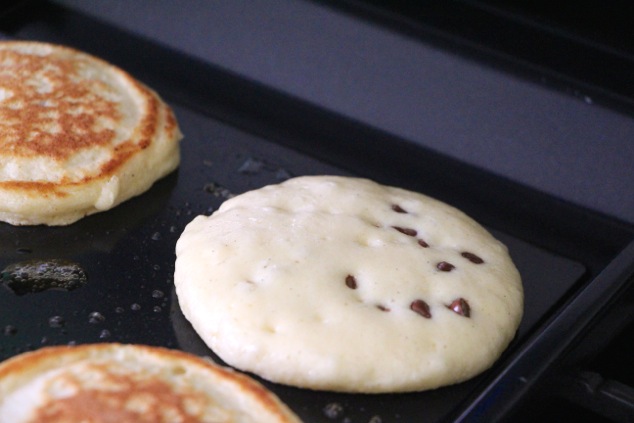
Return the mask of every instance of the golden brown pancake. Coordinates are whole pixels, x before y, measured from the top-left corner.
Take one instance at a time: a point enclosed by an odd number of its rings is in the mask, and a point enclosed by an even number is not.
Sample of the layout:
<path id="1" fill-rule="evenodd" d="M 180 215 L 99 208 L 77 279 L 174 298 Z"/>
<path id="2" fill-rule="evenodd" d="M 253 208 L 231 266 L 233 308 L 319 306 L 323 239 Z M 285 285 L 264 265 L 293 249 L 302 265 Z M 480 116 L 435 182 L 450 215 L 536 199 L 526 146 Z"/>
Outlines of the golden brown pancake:
<path id="1" fill-rule="evenodd" d="M 138 345 L 113 344 L 49 347 L 14 357 L 0 364 L 0 421 L 16 423 L 47 422 L 89 422 L 93 423 L 110 422 L 213 422 L 217 423 L 230 422 L 294 423 L 300 420 L 276 396 L 249 377 L 196 356 L 178 351 Z"/>
<path id="2" fill-rule="evenodd" d="M 0 41 L 0 220 L 16 225 L 66 225 L 92 213 L 107 210 L 132 197 L 143 193 L 157 180 L 174 170 L 179 165 L 179 141 L 182 137 L 173 113 L 157 94 L 122 70 L 98 58 L 67 47 L 38 42 Z"/>

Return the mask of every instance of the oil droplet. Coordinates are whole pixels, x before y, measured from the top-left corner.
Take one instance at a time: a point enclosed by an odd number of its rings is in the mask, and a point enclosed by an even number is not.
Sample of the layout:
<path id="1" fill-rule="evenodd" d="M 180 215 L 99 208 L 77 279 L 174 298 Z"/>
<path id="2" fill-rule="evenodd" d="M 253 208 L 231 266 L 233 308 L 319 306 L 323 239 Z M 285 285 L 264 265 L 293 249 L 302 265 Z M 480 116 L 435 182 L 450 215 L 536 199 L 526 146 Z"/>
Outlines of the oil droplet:
<path id="1" fill-rule="evenodd" d="M 382 418 L 380 416 L 376 415 L 373 415 L 368 422 L 369 423 L 382 423 Z"/>
<path id="2" fill-rule="evenodd" d="M 162 310 L 163 309 L 159 306 L 155 306 L 154 305 L 153 310 L 156 313 L 160 313 Z"/>
<path id="3" fill-rule="evenodd" d="M 292 177 L 292 174 L 287 170 L 266 161 L 254 158 L 248 157 L 238 169 L 239 173 L 247 175 L 256 175 L 265 172 L 274 174 L 276 179 L 279 181 L 283 181 L 288 179 Z"/>
<path id="4" fill-rule="evenodd" d="M 48 323 L 51 328 L 60 328 L 64 326 L 65 325 L 65 321 L 63 317 L 61 316 L 53 316 L 48 319 Z"/>
<path id="5" fill-rule="evenodd" d="M 79 264 L 69 261 L 61 259 L 51 259 L 47 260 L 30 260 L 11 264 L 4 269 L 1 274 L 1 282 L 17 295 L 23 295 L 31 293 L 36 293 L 52 289 L 65 290 L 69 291 L 79 288 L 87 283 L 87 277 L 85 272 Z"/>
<path id="6" fill-rule="evenodd" d="M 89 318 L 89 323 L 94 324 L 98 324 L 103 322 L 106 320 L 104 316 L 100 313 L 95 311 L 95 312 L 90 313 Z"/>
<path id="7" fill-rule="evenodd" d="M 256 174 L 260 172 L 264 167 L 264 162 L 253 158 L 247 158 L 243 164 L 242 164 L 238 170 L 239 173 L 246 174 Z"/>
<path id="8" fill-rule="evenodd" d="M 340 418 L 344 411 L 344 407 L 339 403 L 334 402 L 326 405 L 323 410 L 324 414 L 327 418 L 334 419 Z"/>
<path id="9" fill-rule="evenodd" d="M 228 189 L 218 184 L 213 182 L 208 182 L 210 183 L 205 184 L 203 188 L 205 192 L 211 193 L 216 197 L 228 199 L 234 196 Z"/>
<path id="10" fill-rule="evenodd" d="M 116 307 L 115 309 L 115 313 L 120 314 L 122 314 L 124 312 L 124 308 L 122 307 Z"/>
<path id="11" fill-rule="evenodd" d="M 152 293 L 152 297 L 158 299 L 163 298 L 165 294 L 164 293 L 163 291 L 159 290 L 154 290 Z"/>
<path id="12" fill-rule="evenodd" d="M 152 240 L 157 241 L 161 239 L 161 235 L 160 232 L 155 232 L 151 237 Z"/>
<path id="13" fill-rule="evenodd" d="M 137 311 L 141 309 L 141 308 L 140 304 L 136 303 L 133 303 L 130 308 L 134 311 Z"/>
<path id="14" fill-rule="evenodd" d="M 110 337 L 111 336 L 111 332 L 109 330 L 105 329 L 100 332 L 99 337 L 101 339 L 106 339 Z"/>

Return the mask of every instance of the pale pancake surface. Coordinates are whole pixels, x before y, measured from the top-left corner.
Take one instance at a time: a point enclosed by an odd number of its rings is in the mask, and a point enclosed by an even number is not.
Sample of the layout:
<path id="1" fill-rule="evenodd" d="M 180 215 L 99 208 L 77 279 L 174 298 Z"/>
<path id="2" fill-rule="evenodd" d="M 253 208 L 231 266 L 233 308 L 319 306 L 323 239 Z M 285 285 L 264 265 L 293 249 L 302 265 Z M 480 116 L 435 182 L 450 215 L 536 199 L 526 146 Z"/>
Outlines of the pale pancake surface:
<path id="1" fill-rule="evenodd" d="M 13 423 L 58 422 L 89 422 L 94 423 L 119 422 L 136 422 L 227 423 L 242 422 L 299 423 L 297 416 L 273 394 L 251 378 L 201 358 L 183 352 L 156 347 L 114 344 L 90 344 L 72 347 L 50 347 L 14 357 L 0 364 L 0 421 Z"/>
<path id="2" fill-rule="evenodd" d="M 124 201 L 145 191 L 157 180 L 174 170 L 179 165 L 179 142 L 182 137 L 173 112 L 157 94 L 120 69 L 98 58 L 68 47 L 39 42 L 19 41 L 1 41 L 0 46 L 0 220 L 16 225 L 67 225 L 89 214 L 110 209 Z"/>
<path id="3" fill-rule="evenodd" d="M 422 194 L 382 185 L 366 179 L 331 176 L 304 176 L 242 194 L 228 200 L 210 216 L 197 216 L 185 229 L 176 245 L 175 285 L 181 310 L 207 345 L 228 364 L 273 381 L 311 389 L 370 393 L 416 391 L 456 383 L 471 378 L 491 366 L 514 337 L 523 313 L 523 291 L 521 278 L 504 245 L 476 222 L 457 209 Z"/>

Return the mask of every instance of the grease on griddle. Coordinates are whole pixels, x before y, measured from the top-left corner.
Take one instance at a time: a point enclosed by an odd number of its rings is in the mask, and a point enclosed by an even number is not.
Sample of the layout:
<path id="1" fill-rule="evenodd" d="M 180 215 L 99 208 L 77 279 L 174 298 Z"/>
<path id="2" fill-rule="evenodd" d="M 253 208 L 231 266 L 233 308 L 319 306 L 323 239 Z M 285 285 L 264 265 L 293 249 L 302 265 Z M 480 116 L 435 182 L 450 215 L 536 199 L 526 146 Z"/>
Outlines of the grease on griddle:
<path id="1" fill-rule="evenodd" d="M 251 176 L 262 174 L 272 174 L 276 181 L 280 182 L 289 179 L 293 176 L 289 171 L 260 159 L 249 157 L 245 159 L 245 160 L 237 170 L 239 174 Z M 211 194 L 215 197 L 225 200 L 229 199 L 235 196 L 236 194 L 226 187 L 214 181 L 211 181 L 204 184 L 203 188 L 204 192 Z M 211 161 L 204 161 L 203 163 L 207 166 L 211 165 Z M 209 213 L 213 212 L 209 209 Z"/>
<path id="2" fill-rule="evenodd" d="M 50 290 L 63 290 L 70 291 L 84 286 L 87 282 L 87 277 L 85 272 L 79 264 L 71 261 L 60 259 L 50 259 L 46 260 L 29 260 L 11 264 L 6 267 L 1 274 L 1 282 L 10 290 L 17 295 L 22 295 L 40 292 Z"/>
<path id="3" fill-rule="evenodd" d="M 95 311 L 91 313 L 90 313 L 88 317 L 88 320 L 90 324 L 99 324 L 105 322 L 106 319 L 104 315 L 99 312 Z"/>
<path id="4" fill-rule="evenodd" d="M 64 327 L 66 322 L 65 321 L 64 317 L 59 315 L 55 315 L 57 316 L 53 316 L 48 319 L 48 323 L 49 327 L 54 328 L 62 328 Z"/>
<path id="5" fill-rule="evenodd" d="M 204 191 L 213 195 L 216 197 L 221 198 L 227 199 L 231 198 L 235 196 L 230 190 L 219 184 L 214 182 L 208 182 L 203 187 Z"/>
<path id="6" fill-rule="evenodd" d="M 260 172 L 267 167 L 264 161 L 250 157 L 245 160 L 243 164 L 239 167 L 238 172 L 244 174 L 256 174 Z"/>
<path id="7" fill-rule="evenodd" d="M 337 402 L 331 402 L 333 403 L 328 403 L 323 409 L 324 414 L 327 418 L 332 419 L 337 419 L 343 416 L 344 412 L 344 408 L 343 405 Z"/>
<path id="8" fill-rule="evenodd" d="M 246 175 L 255 175 L 264 172 L 269 173 L 273 173 L 276 180 L 280 182 L 289 179 L 293 176 L 291 172 L 281 167 L 258 158 L 248 157 L 238 169 L 238 173 Z"/>
<path id="9" fill-rule="evenodd" d="M 3 330 L 4 335 L 13 335 L 17 334 L 17 329 L 15 326 L 11 325 L 6 325 Z"/>

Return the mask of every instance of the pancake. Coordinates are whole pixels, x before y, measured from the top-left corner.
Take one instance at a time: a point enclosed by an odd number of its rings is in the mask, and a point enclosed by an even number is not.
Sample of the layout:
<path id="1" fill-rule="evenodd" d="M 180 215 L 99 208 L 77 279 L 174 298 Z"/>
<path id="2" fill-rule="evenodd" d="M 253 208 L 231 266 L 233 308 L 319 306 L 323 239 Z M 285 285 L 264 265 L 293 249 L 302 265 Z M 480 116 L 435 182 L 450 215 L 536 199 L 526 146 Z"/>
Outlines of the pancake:
<path id="1" fill-rule="evenodd" d="M 512 341 L 523 315 L 523 292 L 521 278 L 505 246 L 465 213 L 428 196 L 364 179 L 329 176 L 305 176 L 241 194 L 224 202 L 211 216 L 199 216 L 187 225 L 176 244 L 175 287 L 180 307 L 200 337 L 227 364 L 279 383 L 319 390 L 370 393 L 403 392 L 431 389 L 467 380 L 489 368 Z"/>
<path id="2" fill-rule="evenodd" d="M 220 423 L 229 422 L 296 423 L 300 420 L 277 397 L 249 377 L 193 355 L 174 350 L 137 345 L 113 344 L 49 347 L 14 357 L 0 364 L 0 421 L 16 423 L 47 422 L 156 422 L 209 422 Z"/>
<path id="3" fill-rule="evenodd" d="M 149 189 L 154 182 L 176 169 L 179 163 L 179 141 L 182 136 L 173 112 L 157 94 L 122 70 L 98 58 L 68 47 L 38 42 L 18 41 L 1 41 L 0 47 L 0 220 L 16 225 L 68 225 L 87 215 L 111 209 L 122 202 Z"/>

